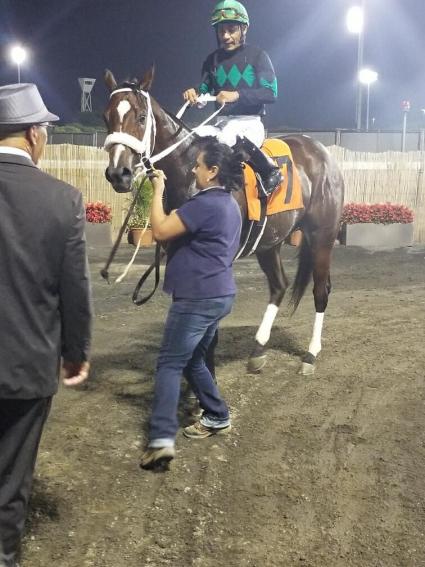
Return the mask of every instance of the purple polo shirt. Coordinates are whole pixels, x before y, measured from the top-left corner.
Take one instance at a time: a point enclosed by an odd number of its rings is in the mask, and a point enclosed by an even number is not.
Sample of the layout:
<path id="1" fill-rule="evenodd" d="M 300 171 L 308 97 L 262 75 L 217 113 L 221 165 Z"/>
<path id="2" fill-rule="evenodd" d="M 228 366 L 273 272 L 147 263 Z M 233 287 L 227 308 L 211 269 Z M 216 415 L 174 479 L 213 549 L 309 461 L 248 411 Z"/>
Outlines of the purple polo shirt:
<path id="1" fill-rule="evenodd" d="M 167 262 L 163 290 L 177 299 L 201 299 L 226 296 L 236 294 L 236 289 L 232 268 L 232 262 L 238 250 L 241 228 L 241 214 L 237 203 L 230 192 L 218 187 L 213 187 L 198 193 L 177 210 L 178 215 L 189 231 L 184 235 L 170 242 L 167 251 Z"/>

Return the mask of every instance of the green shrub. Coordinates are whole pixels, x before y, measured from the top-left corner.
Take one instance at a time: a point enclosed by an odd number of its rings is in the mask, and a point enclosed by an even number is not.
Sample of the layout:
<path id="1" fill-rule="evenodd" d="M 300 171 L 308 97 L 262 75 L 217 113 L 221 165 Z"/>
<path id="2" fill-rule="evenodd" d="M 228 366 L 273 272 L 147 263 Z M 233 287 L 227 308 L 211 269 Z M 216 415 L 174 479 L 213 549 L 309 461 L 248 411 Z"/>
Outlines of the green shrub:
<path id="1" fill-rule="evenodd" d="M 144 228 L 149 219 L 153 195 L 153 189 L 150 181 L 146 179 L 143 184 L 138 186 L 138 197 L 134 208 L 129 220 L 128 227 L 131 228 Z M 151 226 L 149 222 L 147 226 Z"/>

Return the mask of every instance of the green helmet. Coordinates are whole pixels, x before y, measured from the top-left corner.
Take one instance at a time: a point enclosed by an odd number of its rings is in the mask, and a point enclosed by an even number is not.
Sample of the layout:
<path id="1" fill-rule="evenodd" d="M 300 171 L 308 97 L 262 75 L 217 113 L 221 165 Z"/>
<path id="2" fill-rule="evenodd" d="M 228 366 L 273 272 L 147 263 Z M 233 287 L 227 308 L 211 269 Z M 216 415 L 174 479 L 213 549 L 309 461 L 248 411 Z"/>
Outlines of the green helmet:
<path id="1" fill-rule="evenodd" d="M 216 4 L 211 17 L 211 23 L 214 27 L 220 23 L 232 21 L 233 22 L 237 22 L 249 26 L 249 19 L 248 12 L 242 4 L 236 0 L 221 0 Z"/>

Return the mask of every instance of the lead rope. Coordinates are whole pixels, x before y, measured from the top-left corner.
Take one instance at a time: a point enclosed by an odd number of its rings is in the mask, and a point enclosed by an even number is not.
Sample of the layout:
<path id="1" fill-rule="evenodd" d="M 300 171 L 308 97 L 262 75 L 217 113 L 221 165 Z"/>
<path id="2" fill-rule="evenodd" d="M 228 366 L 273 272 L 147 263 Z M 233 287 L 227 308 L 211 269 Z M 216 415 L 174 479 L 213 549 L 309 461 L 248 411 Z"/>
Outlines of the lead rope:
<path id="1" fill-rule="evenodd" d="M 131 259 L 127 265 L 124 271 L 120 276 L 115 279 L 115 283 L 121 283 L 121 281 L 125 278 L 134 262 L 139 250 L 141 245 L 142 239 L 147 229 L 149 222 L 150 218 L 150 214 L 149 213 L 149 217 L 146 221 L 146 223 L 143 228 L 138 240 L 136 248 Z"/>
<path id="2" fill-rule="evenodd" d="M 109 283 L 109 274 L 108 270 L 114 258 L 118 248 L 121 242 L 122 237 L 126 228 L 130 217 L 132 213 L 137 200 L 140 189 L 139 187 L 134 196 L 133 200 L 128 210 L 127 214 L 121 227 L 115 242 L 112 248 L 106 263 L 104 267 L 100 273 L 103 278 Z M 145 175 L 140 186 L 144 183 L 147 178 L 147 175 Z"/>

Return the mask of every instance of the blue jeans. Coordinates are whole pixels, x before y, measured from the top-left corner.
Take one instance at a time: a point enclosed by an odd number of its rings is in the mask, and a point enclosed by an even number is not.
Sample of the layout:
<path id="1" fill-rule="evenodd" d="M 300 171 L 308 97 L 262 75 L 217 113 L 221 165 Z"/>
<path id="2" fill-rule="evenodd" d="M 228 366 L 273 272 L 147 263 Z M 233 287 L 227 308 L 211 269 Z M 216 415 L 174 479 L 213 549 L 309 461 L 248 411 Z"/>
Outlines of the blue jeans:
<path id="1" fill-rule="evenodd" d="M 216 298 L 195 300 L 181 299 L 173 300 L 167 318 L 162 342 L 158 358 L 155 381 L 155 390 L 152 414 L 150 424 L 149 447 L 173 446 L 178 427 L 177 413 L 182 373 L 185 368 L 187 380 L 198 398 L 201 407 L 204 411 L 204 415 L 218 424 L 229 422 L 229 409 L 222 399 L 212 376 L 205 363 L 205 355 L 217 329 L 220 320 L 230 313 L 235 296 L 225 296 Z"/>

